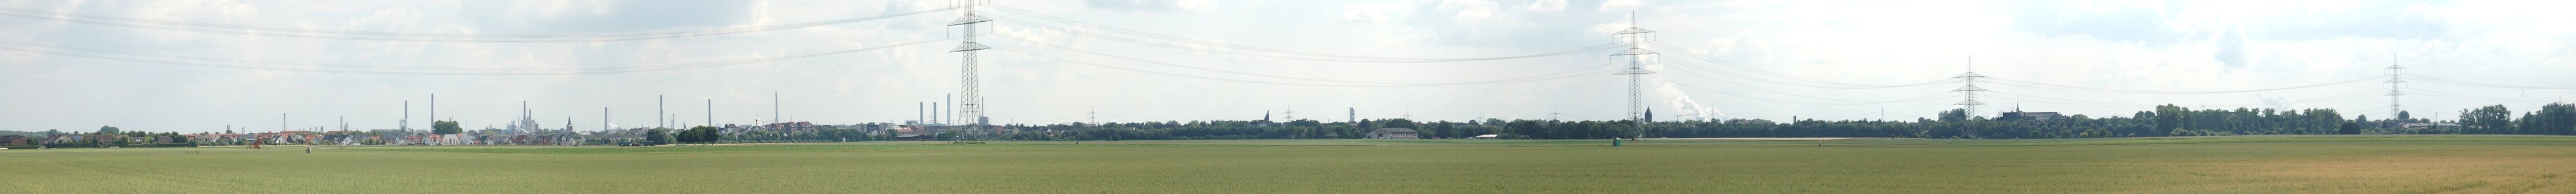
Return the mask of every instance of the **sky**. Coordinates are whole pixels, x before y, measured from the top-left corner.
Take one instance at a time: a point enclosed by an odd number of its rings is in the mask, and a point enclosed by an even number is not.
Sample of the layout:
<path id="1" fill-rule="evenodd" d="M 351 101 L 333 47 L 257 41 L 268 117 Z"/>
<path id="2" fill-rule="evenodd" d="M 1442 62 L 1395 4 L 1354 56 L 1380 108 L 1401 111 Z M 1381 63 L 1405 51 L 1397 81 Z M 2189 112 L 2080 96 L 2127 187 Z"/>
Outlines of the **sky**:
<path id="1" fill-rule="evenodd" d="M 953 1 L 788 0 L 774 1 L 0 1 L 0 88 L 0 131 L 92 131 L 103 125 L 129 130 L 193 132 L 260 131 L 309 128 L 394 129 L 409 115 L 411 129 L 428 128 L 431 95 L 437 95 L 436 117 L 477 129 L 519 119 L 522 101 L 545 128 L 656 127 L 658 116 L 689 125 L 798 121 L 832 124 L 899 122 L 920 118 L 921 106 L 960 93 L 962 53 L 948 52 L 969 32 L 994 49 L 978 51 L 980 90 L 993 123 L 1044 124 L 1089 121 L 1312 119 L 1336 123 L 1350 118 L 1434 120 L 1507 119 L 1613 120 L 1627 118 L 1629 76 L 1611 75 L 1633 59 L 1614 55 L 1630 43 L 1657 54 L 1638 59 L 1640 99 L 1660 119 L 1915 119 L 1953 108 L 1966 97 L 1956 76 L 1972 71 L 1982 76 L 1979 115 L 2012 110 L 2061 112 L 2099 117 L 2127 116 L 2160 103 L 2196 108 L 2338 109 L 2346 116 L 2390 117 L 2388 66 L 2402 65 L 2408 78 L 2396 102 L 2417 117 L 2455 118 L 2460 109 L 2496 104 L 2521 112 L 2575 95 L 2576 79 L 2576 16 L 2556 9 L 2576 6 L 2570 1 L 1718 1 L 1450 0 L 1384 1 L 992 0 L 974 12 L 993 20 L 973 30 L 948 25 L 966 12 Z M 1653 30 L 1639 42 L 1611 35 L 1631 27 Z M 509 37 L 629 34 L 630 39 Z"/>

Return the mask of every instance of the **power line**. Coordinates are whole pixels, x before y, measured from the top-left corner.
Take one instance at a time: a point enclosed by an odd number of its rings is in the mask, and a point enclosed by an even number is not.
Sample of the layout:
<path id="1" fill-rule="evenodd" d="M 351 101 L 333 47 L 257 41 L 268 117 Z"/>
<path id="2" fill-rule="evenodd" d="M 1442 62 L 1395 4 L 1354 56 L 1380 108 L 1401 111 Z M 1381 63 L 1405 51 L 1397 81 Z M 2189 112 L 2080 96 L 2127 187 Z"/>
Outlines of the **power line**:
<path id="1" fill-rule="evenodd" d="M 1702 67 L 1697 67 L 1695 63 L 1684 62 L 1680 61 L 1673 61 L 1685 64 L 1679 66 L 1684 68 L 1672 68 L 1682 70 L 1681 72 L 1732 84 L 1750 87 L 1752 86 L 1733 82 L 1728 82 L 1721 78 L 1699 73 L 1704 72 L 1735 77 L 1750 77 Z M 1849 87 L 1829 86 L 1811 85 L 1787 82 L 1773 81 L 1768 79 L 1746 78 L 1748 80 L 1808 87 L 1836 89 L 1873 89 L 1894 88 L 1892 87 Z M 1949 79 L 1943 79 L 1914 84 L 1900 85 L 1896 87 L 1928 85 L 1953 82 Z M 1657 57 L 1660 59 L 1665 59 L 1669 60 L 1669 58 Z"/>
<path id="2" fill-rule="evenodd" d="M 1101 56 L 1121 59 L 1159 65 L 1233 74 L 1275 78 L 1312 81 L 1345 83 L 1362 84 L 1389 84 L 1393 85 L 1414 84 L 1416 83 L 1392 83 L 1386 82 L 1352 81 L 1308 78 L 1280 76 L 1206 68 L 1141 59 L 1085 50 L 1070 48 L 1070 47 L 1041 43 L 1023 38 L 1009 35 L 1001 35 L 1001 37 L 1010 38 L 1025 41 L 1028 43 L 1065 50 Z M 1526 79 L 1531 79 L 1571 74 L 1580 71 L 1565 71 L 1559 73 L 1509 79 L 1495 80 L 1496 81 L 1506 81 Z M 1575 70 L 1595 68 L 1599 67 L 1587 67 Z M 1604 67 L 1608 66 L 1606 64 L 1600 67 Z"/>
<path id="3" fill-rule="evenodd" d="M 1682 71 L 1682 72 L 1711 79 L 1718 82 L 1732 85 L 1741 86 L 1748 89 L 1781 94 L 1786 95 L 1814 99 L 1833 101 L 1852 102 L 1873 102 L 1871 101 L 1865 101 L 1845 100 L 1829 98 L 1810 96 L 1772 90 L 1734 82 L 1719 80 L 1715 77 L 1704 75 L 1689 71 Z M 1671 80 L 1659 78 L 1657 79 L 1668 82 L 1672 82 Z M 1935 96 L 1940 95 L 1936 93 Z"/>
<path id="4" fill-rule="evenodd" d="M 2491 84 L 2459 81 L 2427 77 L 2408 75 L 2401 75 L 2403 77 L 2436 83 L 2481 87 L 2516 89 L 2576 89 L 2576 87 L 2545 87 L 2523 86 L 2496 84 Z"/>
<path id="5" fill-rule="evenodd" d="M 1040 21 L 1047 21 L 1071 24 L 1077 26 L 1098 28 L 1107 31 L 1153 39 L 1157 39 L 1231 49 L 1313 57 L 1351 59 L 1365 61 L 1412 62 L 1439 62 L 1493 60 L 1549 56 L 1576 53 L 1598 49 L 1590 48 L 1530 55 L 1491 57 L 1452 58 L 1415 58 L 1345 55 L 1317 53 L 1259 47 L 1225 43 L 1186 38 L 1136 30 L 1106 26 L 1057 17 L 1019 9 L 1009 6 L 993 5 L 998 10 L 1035 17 Z M 1098 35 L 1067 30 L 1068 33 L 1096 37 L 1106 37 Z M 1061 29 L 1073 29 L 1071 28 L 1057 28 Z"/>
<path id="6" fill-rule="evenodd" d="M 1022 52 L 1012 49 L 989 49 L 1011 53 L 1069 63 L 1151 74 L 1210 80 L 1234 82 L 1282 85 L 1328 87 L 1413 87 L 1459 85 L 1526 82 L 1563 79 L 1580 77 L 1588 74 L 1563 73 L 1565 75 L 1550 77 L 1536 77 L 1470 82 L 1411 84 L 1387 85 L 1324 84 L 1292 83 L 1234 79 L 1152 71 L 1146 70 L 1114 66 L 1096 63 L 1079 61 Z M 1608 71 L 1590 71 L 1598 73 L 1608 73 Z"/>
<path id="7" fill-rule="evenodd" d="M 654 65 L 648 66 L 608 69 L 559 72 L 409 72 L 395 71 L 349 70 L 269 67 L 176 61 L 132 58 L 16 48 L 0 47 L 0 50 L 5 50 L 110 60 L 221 68 L 328 73 L 403 75 L 459 75 L 492 76 L 609 74 L 703 68 L 798 59 L 885 49 L 943 41 L 945 40 L 924 41 L 838 51 L 783 56 L 721 61 Z M 251 61 L 265 63 L 284 63 L 278 62 Z"/>
<path id="8" fill-rule="evenodd" d="M 1823 100 L 1846 101 L 1852 103 L 1825 103 L 1805 102 L 1782 100 L 1750 96 L 1720 91 L 1714 89 L 1704 88 L 1676 82 L 1672 82 L 1659 76 L 1648 76 L 1658 80 L 1687 88 L 1713 92 L 1723 95 L 1739 97 L 1751 99 L 1786 103 L 1816 105 L 1866 105 L 1881 104 L 1903 102 L 1912 102 L 1925 101 L 1944 96 L 1940 93 L 1918 97 L 1909 98 L 1897 100 L 1881 101 L 1857 101 L 1833 99 L 1825 99 Z M 1811 99 L 1816 97 L 1807 97 Z"/>
<path id="9" fill-rule="evenodd" d="M 867 17 L 800 23 L 758 26 L 638 33 L 594 34 L 492 34 L 444 33 L 381 32 L 270 27 L 146 19 L 58 12 L 18 8 L 0 8 L 0 16 L 52 20 L 106 26 L 218 34 L 317 39 L 383 41 L 428 42 L 604 42 L 695 37 L 794 29 L 877 20 L 944 11 L 957 8 L 935 9 Z"/>
<path id="10" fill-rule="evenodd" d="M 2413 91 L 2413 94 L 2424 94 L 2432 96 L 2448 98 L 2471 100 L 2496 101 L 2519 102 L 2563 102 L 2563 100 L 2541 100 L 2519 99 L 2500 98 L 2490 97 L 2484 97 L 2473 95 L 2467 95 L 2443 92 L 2421 89 L 2409 88 L 2405 91 Z"/>
<path id="11" fill-rule="evenodd" d="M 1837 87 L 1827 87 L 1831 88 L 1866 89 L 1871 88 L 1887 88 L 1926 85 L 1934 83 L 1939 83 L 1938 81 L 1912 84 L 1894 85 L 1856 84 L 1829 81 L 1799 77 L 1790 75 L 1766 71 L 1698 54 L 1690 52 L 1678 52 L 1686 56 L 1689 56 L 1693 59 L 1703 60 L 1712 64 L 1740 69 L 1757 74 L 1801 81 L 1833 85 L 1844 85 Z M 1657 41 L 1649 42 L 1659 46 L 1678 48 L 1682 47 L 1673 46 Z"/>
<path id="12" fill-rule="evenodd" d="M 2102 91 L 2102 93 L 2169 93 L 2169 96 L 2174 96 L 2174 93 L 2257 93 L 2257 91 L 2293 91 L 2293 88 L 2318 88 L 2318 85 L 2342 85 L 2342 83 L 2362 83 L 2362 80 L 2378 80 L 2378 78 L 2388 78 L 2388 75 L 2370 75 L 2370 78 L 2354 78 L 2354 80 L 2336 80 L 2336 83 L 2316 83 L 2316 85 L 2290 85 L 2290 88 L 2254 88 L 2254 91 L 2123 91 L 2123 88 L 2084 88 L 2084 85 L 2050 85 L 2050 83 L 2030 83 L 2030 80 L 2002 80 L 2002 78 L 1986 78 L 1986 80 L 2000 80 L 2008 85 L 2032 85 L 2032 88 L 2053 88 L 2053 91 Z"/>
<path id="13" fill-rule="evenodd" d="M 1369 81 L 1351 81 L 1309 78 L 1278 76 L 1254 73 L 1242 72 L 1182 65 L 1135 58 L 1073 48 L 1065 46 L 1041 43 L 1025 38 L 1008 35 L 999 35 L 1002 37 L 1024 41 L 1026 43 L 1081 53 L 1127 60 L 1159 65 L 1233 74 L 1261 77 L 1326 82 L 1346 83 L 1359 84 L 1408 84 L 1406 83 L 1371 82 Z M 1572 72 L 1570 71 L 1557 74 L 1541 75 L 1540 77 L 1559 75 Z"/>
<path id="14" fill-rule="evenodd" d="M 1375 57 L 1357 58 L 1339 55 L 1323 55 L 1319 54 L 1281 53 L 1286 51 L 1270 51 L 1247 49 L 1235 49 L 1240 50 L 1261 51 L 1265 53 L 1279 53 L 1273 54 L 1249 53 L 1207 49 L 1198 46 L 1133 39 L 1087 32 L 1070 28 L 1030 23 L 1013 23 L 1044 29 L 1051 29 L 1068 34 L 1134 44 L 1205 53 L 1287 59 L 1319 61 L 1385 63 L 1430 63 L 1476 61 L 1500 60 L 1530 58 L 1579 54 L 1585 52 L 1611 49 L 1620 46 L 1616 44 L 1605 44 L 1575 49 L 1534 54 L 1507 56 L 1463 58 L 1391 58 Z M 1197 40 L 1184 40 L 1176 42 L 1188 42 Z M 1007 17 L 992 16 L 996 18 L 1009 18 Z"/>
<path id="15" fill-rule="evenodd" d="M 1232 8 L 1210 4 L 1210 5 L 1200 7 L 1233 11 L 1262 14 L 1296 18 L 1337 21 L 1346 22 L 1369 23 L 1392 24 L 1421 25 L 1484 25 L 1511 24 L 1506 22 L 1486 23 L 1443 23 L 1421 22 L 1399 22 L 1377 21 L 1357 20 L 1317 17 L 1280 13 L 1253 10 Z"/>

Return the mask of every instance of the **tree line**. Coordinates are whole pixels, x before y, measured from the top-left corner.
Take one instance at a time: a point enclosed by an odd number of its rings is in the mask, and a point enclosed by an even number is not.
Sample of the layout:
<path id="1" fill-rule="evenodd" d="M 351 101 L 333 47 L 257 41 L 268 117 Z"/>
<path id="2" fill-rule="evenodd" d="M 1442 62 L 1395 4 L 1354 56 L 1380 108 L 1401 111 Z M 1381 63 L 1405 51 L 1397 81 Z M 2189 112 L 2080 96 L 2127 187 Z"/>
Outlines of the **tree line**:
<path id="1" fill-rule="evenodd" d="M 2576 104 L 2554 103 L 2516 117 L 2501 105 L 2462 110 L 2456 127 L 2422 124 L 2442 122 L 2401 112 L 2397 116 L 2374 120 L 2366 116 L 2351 116 L 2333 109 L 2307 109 L 2283 110 L 2264 108 L 2196 109 L 2168 104 L 2127 115 L 2096 116 L 2079 114 L 2060 118 L 2035 119 L 2019 118 L 1991 118 L 1956 109 L 1939 112 L 1938 117 L 1907 120 L 1813 120 L 1780 121 L 1757 119 L 1655 121 L 1638 126 L 1626 121 L 1505 120 L 1497 119 L 1419 122 L 1402 119 L 1367 120 L 1327 123 L 1303 119 L 1284 122 L 1254 121 L 1166 121 L 1123 123 L 1078 123 L 1013 127 L 1022 130 L 1002 138 L 1014 140 L 1180 140 L 1203 139 L 1355 139 L 1376 128 L 1408 128 L 1417 130 L 1423 138 L 1452 139 L 1492 134 L 1502 138 L 1537 139 L 1777 137 L 1880 137 L 2001 139 L 2139 137 L 2292 134 L 2501 134 L 2576 135 Z"/>

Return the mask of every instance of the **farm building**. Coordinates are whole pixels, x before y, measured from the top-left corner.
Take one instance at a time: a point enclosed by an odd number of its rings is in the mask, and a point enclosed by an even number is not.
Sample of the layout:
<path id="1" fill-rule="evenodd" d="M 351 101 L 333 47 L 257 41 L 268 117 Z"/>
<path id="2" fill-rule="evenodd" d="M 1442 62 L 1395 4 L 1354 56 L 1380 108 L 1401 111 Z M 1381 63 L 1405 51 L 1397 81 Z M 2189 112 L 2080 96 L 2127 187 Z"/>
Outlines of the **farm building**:
<path id="1" fill-rule="evenodd" d="M 19 146 L 30 145 L 29 139 L 24 136 L 18 135 L 7 135 L 3 136 L 0 136 L 0 146 Z"/>
<path id="2" fill-rule="evenodd" d="M 1372 139 L 1419 139 L 1419 132 L 1415 130 L 1407 128 L 1381 128 L 1368 133 L 1367 138 Z"/>

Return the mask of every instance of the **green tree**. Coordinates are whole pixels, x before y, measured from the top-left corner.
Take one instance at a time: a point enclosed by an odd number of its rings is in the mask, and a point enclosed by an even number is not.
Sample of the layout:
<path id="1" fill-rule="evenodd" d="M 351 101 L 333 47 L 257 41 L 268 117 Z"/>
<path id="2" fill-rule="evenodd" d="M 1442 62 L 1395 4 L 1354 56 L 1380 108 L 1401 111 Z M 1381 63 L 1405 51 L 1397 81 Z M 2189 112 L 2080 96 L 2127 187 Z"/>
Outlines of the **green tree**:
<path id="1" fill-rule="evenodd" d="M 2458 121 L 2464 126 L 2476 129 L 2481 133 L 2512 133 L 2516 131 L 2512 128 L 2511 112 L 2502 105 L 2493 105 L 2472 109 L 2466 109 L 2462 110 Z"/>
<path id="2" fill-rule="evenodd" d="M 704 144 L 716 142 L 722 138 L 717 128 L 710 126 L 697 126 L 680 133 L 679 137 L 683 143 L 693 143 Z"/>
<path id="3" fill-rule="evenodd" d="M 1942 111 L 1937 114 L 1939 121 L 1946 122 L 1955 122 L 1967 119 L 1968 115 L 1967 111 L 1963 109 L 1951 109 Z"/>
<path id="4" fill-rule="evenodd" d="M 657 145 L 670 143 L 673 139 L 669 128 L 653 128 L 646 131 L 645 136 L 647 144 Z"/>
<path id="5" fill-rule="evenodd" d="M 463 131 L 457 121 L 433 121 L 432 134 L 442 135 L 455 134 L 461 134 Z"/>
<path id="6" fill-rule="evenodd" d="M 2525 134 L 2576 134 L 2576 104 L 2562 103 L 2553 103 L 2541 106 L 2541 110 L 2525 114 L 2519 127 L 2525 130 Z"/>
<path id="7" fill-rule="evenodd" d="M 2360 134 L 2360 128 L 2357 123 L 2351 122 L 2342 122 L 2339 126 L 2338 134 L 2353 135 Z"/>
<path id="8" fill-rule="evenodd" d="M 95 134 L 118 134 L 122 132 L 119 128 L 110 126 L 102 126 Z"/>

